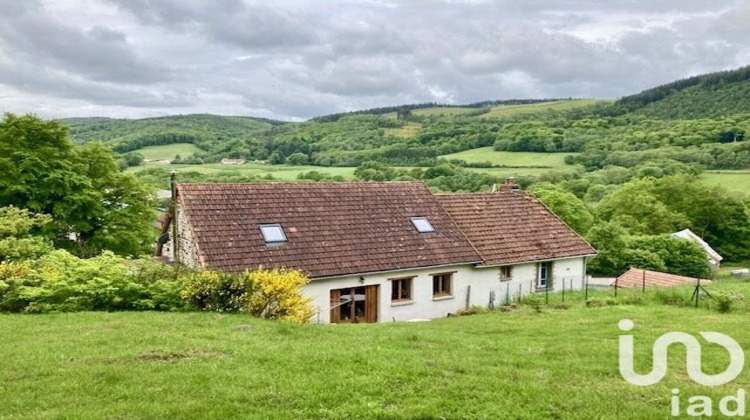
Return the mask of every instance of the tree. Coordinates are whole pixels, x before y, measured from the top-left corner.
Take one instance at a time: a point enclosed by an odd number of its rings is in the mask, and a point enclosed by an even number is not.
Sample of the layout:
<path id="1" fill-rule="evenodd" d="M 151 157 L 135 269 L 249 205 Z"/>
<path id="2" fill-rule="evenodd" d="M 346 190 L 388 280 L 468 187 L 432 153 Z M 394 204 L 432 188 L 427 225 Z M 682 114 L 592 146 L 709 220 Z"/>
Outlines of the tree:
<path id="1" fill-rule="evenodd" d="M 68 137 L 67 128 L 56 121 L 45 121 L 31 115 L 19 116 L 7 114 L 0 122 L 0 206 L 15 206 L 51 216 L 52 222 L 43 230 L 60 246 L 69 248 L 80 255 L 92 255 L 106 248 L 126 256 L 148 252 L 153 238 L 150 226 L 153 218 L 152 193 L 132 175 L 120 173 L 111 150 L 96 142 L 76 149 Z"/>
<path id="2" fill-rule="evenodd" d="M 289 155 L 286 159 L 286 163 L 292 165 L 307 165 L 309 162 L 308 156 L 306 154 L 299 152 Z"/>
<path id="3" fill-rule="evenodd" d="M 561 187 L 548 183 L 536 183 L 528 190 L 535 195 L 539 200 L 559 217 L 574 230 L 580 234 L 585 234 L 593 224 L 594 218 L 587 206 L 583 201 L 571 193 L 566 191 Z"/>
<path id="4" fill-rule="evenodd" d="M 41 236 L 34 234 L 51 221 L 50 217 L 46 215 L 34 214 L 24 209 L 9 206 L 0 208 L 0 262 L 9 260 L 14 261 L 37 258 L 51 251 L 52 247 L 49 240 Z"/>

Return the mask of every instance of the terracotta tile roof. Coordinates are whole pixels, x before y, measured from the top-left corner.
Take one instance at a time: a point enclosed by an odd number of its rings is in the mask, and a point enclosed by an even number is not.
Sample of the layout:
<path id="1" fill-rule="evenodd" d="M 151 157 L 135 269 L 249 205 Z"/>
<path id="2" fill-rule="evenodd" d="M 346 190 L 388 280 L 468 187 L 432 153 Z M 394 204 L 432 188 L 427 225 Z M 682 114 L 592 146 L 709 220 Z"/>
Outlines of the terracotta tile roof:
<path id="1" fill-rule="evenodd" d="M 644 277 L 645 275 L 645 282 L 647 287 L 670 287 L 682 285 L 694 285 L 698 282 L 696 278 L 687 277 L 660 272 L 633 268 L 631 268 L 615 280 L 612 285 L 621 288 L 639 288 L 643 287 Z M 701 279 L 701 283 L 710 283 L 710 280 L 705 279 Z"/>
<path id="2" fill-rule="evenodd" d="M 178 184 L 178 199 L 194 232 L 200 255 L 206 265 L 230 271 L 240 271 L 259 267 L 286 267 L 303 269 L 312 277 L 324 277 L 429 266 L 481 262 L 481 257 L 423 183 L 409 182 L 368 183 L 255 183 L 233 184 Z M 288 239 L 287 243 L 280 245 L 266 245 L 260 232 L 259 224 L 281 224 Z M 411 223 L 410 216 L 426 216 L 435 229 L 435 233 L 419 234 Z"/>
<path id="3" fill-rule="evenodd" d="M 492 193 L 470 194 L 451 194 L 437 195 L 439 201 L 471 242 L 485 261 L 482 265 L 497 265 L 562 258 L 595 254 L 596 252 L 591 246 L 535 198 L 531 194 L 517 190 Z"/>

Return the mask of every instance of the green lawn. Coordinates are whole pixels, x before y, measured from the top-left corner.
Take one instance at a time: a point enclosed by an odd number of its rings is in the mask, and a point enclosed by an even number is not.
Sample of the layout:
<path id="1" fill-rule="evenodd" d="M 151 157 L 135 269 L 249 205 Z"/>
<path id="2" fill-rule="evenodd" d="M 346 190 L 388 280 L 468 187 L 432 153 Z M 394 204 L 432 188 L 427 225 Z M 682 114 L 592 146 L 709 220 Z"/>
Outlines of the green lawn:
<path id="1" fill-rule="evenodd" d="M 440 156 L 447 159 L 461 159 L 469 163 L 486 162 L 490 162 L 494 164 L 515 167 L 542 167 L 558 169 L 563 169 L 574 168 L 574 166 L 565 164 L 564 160 L 567 155 L 576 154 L 574 153 L 545 153 L 523 152 L 513 152 L 495 151 L 492 146 L 467 150 L 456 153 Z"/>
<path id="2" fill-rule="evenodd" d="M 562 111 L 579 107 L 592 105 L 602 100 L 586 99 L 579 100 L 557 101 L 518 105 L 505 105 L 492 107 L 490 112 L 481 115 L 482 118 L 489 118 L 506 117 L 521 114 L 525 114 L 541 112 L 551 110 L 558 111 Z"/>
<path id="3" fill-rule="evenodd" d="M 157 146 L 148 146 L 134 151 L 144 156 L 144 158 L 149 160 L 174 159 L 177 154 L 184 158 L 189 156 L 196 152 L 202 151 L 199 148 L 192 144 L 186 143 L 177 143 L 173 144 Z"/>
<path id="4" fill-rule="evenodd" d="M 157 163 L 154 163 L 127 169 L 130 171 L 137 171 L 152 166 L 158 166 L 165 167 L 171 170 L 183 171 L 187 172 L 192 171 L 203 173 L 215 173 L 228 172 L 262 176 L 269 174 L 276 179 L 283 180 L 296 180 L 298 174 L 303 172 L 316 171 L 333 175 L 340 175 L 346 178 L 353 178 L 353 173 L 356 168 L 350 167 L 326 167 L 312 166 L 278 165 L 248 163 L 241 165 L 206 164 L 200 165 L 161 165 Z"/>
<path id="5" fill-rule="evenodd" d="M 578 419 L 601 418 L 669 418 L 670 389 L 679 388 L 685 400 L 691 395 L 724 396 L 750 384 L 748 368 L 734 383 L 707 389 L 691 382 L 684 371 L 684 350 L 671 351 L 668 377 L 657 385 L 642 388 L 626 384 L 618 373 L 618 321 L 627 317 L 635 321 L 637 371 L 648 371 L 652 343 L 659 335 L 672 331 L 717 331 L 733 336 L 745 349 L 750 348 L 747 312 L 721 314 L 704 308 L 624 305 L 587 308 L 578 304 L 568 309 L 545 309 L 540 314 L 529 308 L 420 323 L 389 323 L 373 325 L 297 325 L 259 320 L 245 316 L 204 313 L 91 313 L 36 315 L 0 315 L 0 361 L 0 418 L 27 419 L 70 418 L 439 418 Z M 720 372 L 726 367 L 727 353 L 715 346 L 703 346 L 704 372 Z"/>
<path id="6" fill-rule="evenodd" d="M 701 179 L 705 182 L 712 185 L 720 185 L 730 190 L 750 195 L 750 170 L 724 170 L 720 171 L 707 171 L 701 175 Z"/>

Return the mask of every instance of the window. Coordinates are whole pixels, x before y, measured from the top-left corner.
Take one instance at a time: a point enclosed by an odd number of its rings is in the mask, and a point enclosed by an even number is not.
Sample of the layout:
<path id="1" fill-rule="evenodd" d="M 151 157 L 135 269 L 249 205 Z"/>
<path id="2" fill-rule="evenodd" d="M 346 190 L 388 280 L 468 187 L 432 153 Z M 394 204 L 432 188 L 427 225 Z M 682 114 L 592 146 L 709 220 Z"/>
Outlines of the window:
<path id="1" fill-rule="evenodd" d="M 508 281 L 512 279 L 512 266 L 502 266 L 504 267 L 500 267 L 500 280 L 503 281 Z"/>
<path id="2" fill-rule="evenodd" d="M 284 243 L 288 241 L 283 230 L 280 224 L 265 224 L 260 226 L 261 233 L 264 239 L 267 244 L 280 243 Z"/>
<path id="3" fill-rule="evenodd" d="M 539 263 L 538 268 L 538 287 L 547 287 L 547 283 L 549 275 L 551 264 L 550 262 L 542 262 L 544 263 Z"/>
<path id="4" fill-rule="evenodd" d="M 392 279 L 392 293 L 391 297 L 393 302 L 406 301 L 411 300 L 411 292 L 412 278 L 404 278 L 400 279 Z"/>
<path id="5" fill-rule="evenodd" d="M 430 233 L 435 232 L 434 228 L 426 217 L 411 217 L 411 221 L 414 226 L 418 232 L 423 233 Z"/>
<path id="6" fill-rule="evenodd" d="M 452 296 L 452 273 L 441 273 L 432 275 L 433 283 L 433 297 Z"/>

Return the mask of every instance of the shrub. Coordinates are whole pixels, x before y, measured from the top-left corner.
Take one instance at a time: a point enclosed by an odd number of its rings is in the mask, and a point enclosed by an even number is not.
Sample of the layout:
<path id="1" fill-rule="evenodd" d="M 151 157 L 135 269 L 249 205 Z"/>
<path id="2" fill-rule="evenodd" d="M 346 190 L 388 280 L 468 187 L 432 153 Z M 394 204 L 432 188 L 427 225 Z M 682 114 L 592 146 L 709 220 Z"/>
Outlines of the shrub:
<path id="1" fill-rule="evenodd" d="M 721 313 L 728 313 L 732 311 L 734 303 L 743 297 L 730 292 L 722 291 L 716 291 L 712 293 L 712 297 L 716 303 L 716 310 Z"/>
<path id="2" fill-rule="evenodd" d="M 5 263 L 0 270 L 0 311 L 36 313 L 47 312 L 141 310 L 176 310 L 186 308 L 186 303 L 179 298 L 180 281 L 163 273 L 178 269 L 147 260 L 126 260 L 107 251 L 92 259 L 80 259 L 63 250 L 56 250 L 36 260 L 19 263 Z"/>
<path id="3" fill-rule="evenodd" d="M 544 298 L 539 294 L 531 294 L 524 297 L 519 301 L 523 305 L 532 307 L 536 312 L 541 313 L 542 309 L 545 304 Z"/>
<path id="4" fill-rule="evenodd" d="M 207 270 L 203 270 L 194 273 L 188 278 L 180 295 L 194 307 L 203 310 L 223 312 L 236 312 L 243 311 L 249 303 L 249 298 L 253 291 L 253 281 L 248 272 L 241 275 Z"/>
<path id="5" fill-rule="evenodd" d="M 314 313 L 310 304 L 313 299 L 302 296 L 302 288 L 310 280 L 298 270 L 275 269 L 269 270 L 262 269 L 252 272 L 247 272 L 243 275 L 252 279 L 254 289 L 245 310 L 251 314 L 262 318 L 286 320 L 303 323 L 308 322 Z"/>

